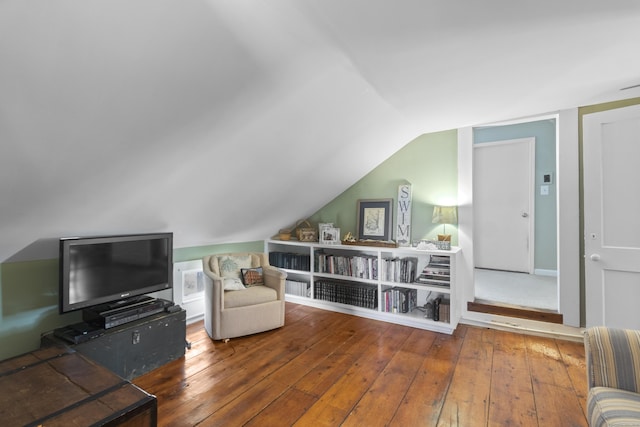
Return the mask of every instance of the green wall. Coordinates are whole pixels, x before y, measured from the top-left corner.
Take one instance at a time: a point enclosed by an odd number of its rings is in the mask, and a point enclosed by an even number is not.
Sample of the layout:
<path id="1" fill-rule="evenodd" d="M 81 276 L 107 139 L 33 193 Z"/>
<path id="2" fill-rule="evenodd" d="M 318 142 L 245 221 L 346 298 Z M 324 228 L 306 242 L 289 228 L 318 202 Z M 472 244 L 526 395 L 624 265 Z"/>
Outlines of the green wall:
<path id="1" fill-rule="evenodd" d="M 81 311 L 62 315 L 58 314 L 58 259 L 50 259 L 0 263 L 0 361 L 39 348 L 41 334 L 62 326 L 82 321 Z M 197 259 L 209 254 L 229 252 L 264 251 L 264 241 L 249 242 L 173 249 L 174 262 L 179 262 Z"/>
<path id="2" fill-rule="evenodd" d="M 531 137 L 535 137 L 535 183 L 534 187 L 535 201 L 535 209 L 534 216 L 535 224 L 534 269 L 557 271 L 557 196 L 556 173 L 556 119 L 550 119 L 510 125 L 474 128 L 474 144 Z M 550 172 L 554 175 L 553 182 L 549 187 L 549 196 L 541 196 L 539 189 L 542 184 L 542 174 Z"/>
<path id="3" fill-rule="evenodd" d="M 312 223 L 331 223 L 340 228 L 342 237 L 349 231 L 357 236 L 357 199 L 376 199 L 393 198 L 394 231 L 393 236 L 395 241 L 395 233 L 398 186 L 409 182 L 412 186 L 411 235 L 412 241 L 436 238 L 438 233 L 442 233 L 444 226 L 431 223 L 433 205 L 457 205 L 457 129 L 434 133 L 421 135 L 409 143 L 309 218 Z M 457 245 L 458 237 L 457 226 L 446 225 L 446 233 L 452 235 L 452 244 Z"/>

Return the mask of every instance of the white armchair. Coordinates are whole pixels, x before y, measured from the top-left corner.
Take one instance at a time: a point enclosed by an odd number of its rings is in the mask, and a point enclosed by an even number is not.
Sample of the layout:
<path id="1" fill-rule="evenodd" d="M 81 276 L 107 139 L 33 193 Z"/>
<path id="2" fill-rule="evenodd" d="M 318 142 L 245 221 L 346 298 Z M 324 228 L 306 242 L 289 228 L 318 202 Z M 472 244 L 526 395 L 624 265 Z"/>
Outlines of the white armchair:
<path id="1" fill-rule="evenodd" d="M 269 265 L 267 253 L 227 253 L 210 255 L 203 258 L 203 267 L 205 282 L 205 307 L 204 322 L 207 333 L 213 340 L 223 340 L 270 330 L 284 326 L 285 310 L 285 283 L 286 273 Z"/>

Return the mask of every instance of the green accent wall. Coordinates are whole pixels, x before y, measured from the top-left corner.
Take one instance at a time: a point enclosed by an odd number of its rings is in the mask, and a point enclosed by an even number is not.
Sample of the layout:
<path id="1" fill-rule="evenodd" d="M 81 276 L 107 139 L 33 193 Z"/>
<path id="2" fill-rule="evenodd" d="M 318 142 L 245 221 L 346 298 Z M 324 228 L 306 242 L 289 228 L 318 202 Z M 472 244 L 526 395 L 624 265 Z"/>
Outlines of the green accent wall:
<path id="1" fill-rule="evenodd" d="M 244 252 L 264 252 L 264 240 L 259 241 L 211 245 L 205 246 L 181 248 L 174 249 L 173 256 L 174 263 L 200 259 L 207 255 L 221 253 Z"/>
<path id="2" fill-rule="evenodd" d="M 37 349 L 40 345 L 41 334 L 66 325 L 82 322 L 82 312 L 75 312 L 62 315 L 58 314 L 58 259 L 50 259 L 0 263 L 0 344 L 0 360 L 19 355 Z M 173 249 L 174 262 L 188 261 L 201 258 L 208 254 L 230 252 L 264 251 L 264 241 L 248 242 Z"/>
<path id="3" fill-rule="evenodd" d="M 81 322 L 81 313 L 58 314 L 58 259 L 50 259 L 5 263 L 0 264 L 0 296 L 1 300 L 0 325 L 0 360 L 27 352 L 38 348 L 40 344 L 40 333 L 69 324 Z"/>
<path id="4" fill-rule="evenodd" d="M 535 200 L 534 225 L 535 231 L 534 242 L 534 269 L 557 271 L 557 198 L 556 165 L 556 119 L 550 119 L 509 125 L 474 128 L 474 144 L 533 137 L 535 138 L 535 181 L 534 188 Z M 540 195 L 539 187 L 543 184 L 542 175 L 546 173 L 553 173 L 553 183 L 549 185 L 549 195 L 545 196 Z"/>
<path id="5" fill-rule="evenodd" d="M 395 228 L 396 224 L 398 187 L 402 184 L 408 183 L 412 186 L 411 233 L 412 241 L 437 238 L 437 234 L 443 232 L 443 225 L 431 224 L 433 205 L 457 205 L 457 129 L 422 135 L 413 140 L 309 218 L 311 224 L 331 223 L 340 228 L 342 238 L 348 231 L 357 236 L 357 200 L 362 199 L 393 199 L 393 240 L 396 238 Z M 446 225 L 446 233 L 452 235 L 452 244 L 457 246 L 458 234 L 457 225 Z"/>

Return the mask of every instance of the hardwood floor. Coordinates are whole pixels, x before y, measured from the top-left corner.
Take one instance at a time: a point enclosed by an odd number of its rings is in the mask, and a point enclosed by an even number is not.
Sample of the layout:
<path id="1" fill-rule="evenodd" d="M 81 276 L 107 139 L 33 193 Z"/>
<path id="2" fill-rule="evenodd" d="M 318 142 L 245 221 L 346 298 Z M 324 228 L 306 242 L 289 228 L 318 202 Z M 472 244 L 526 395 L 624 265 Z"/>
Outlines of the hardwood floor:
<path id="1" fill-rule="evenodd" d="M 286 326 L 278 330 L 232 340 L 227 343 L 210 341 L 201 322 L 188 326 L 187 336 L 192 345 L 184 357 L 136 379 L 134 383 L 158 397 L 159 425 L 164 426 L 430 426 L 587 426 L 585 411 L 587 389 L 583 343 L 523 335 L 462 325 L 451 336 L 287 303 Z"/>

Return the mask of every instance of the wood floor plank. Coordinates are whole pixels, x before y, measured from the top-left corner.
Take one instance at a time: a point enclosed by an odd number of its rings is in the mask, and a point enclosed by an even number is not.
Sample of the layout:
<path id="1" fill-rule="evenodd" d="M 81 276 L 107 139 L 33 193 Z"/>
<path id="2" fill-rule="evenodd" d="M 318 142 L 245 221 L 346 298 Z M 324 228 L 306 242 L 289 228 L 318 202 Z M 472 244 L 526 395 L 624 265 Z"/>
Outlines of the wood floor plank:
<path id="1" fill-rule="evenodd" d="M 571 382 L 563 363 L 562 359 L 556 340 L 549 338 L 524 336 L 528 354 L 531 364 L 532 375 L 534 375 L 537 382 L 555 385 L 564 388 L 571 388 Z"/>
<path id="2" fill-rule="evenodd" d="M 187 339 L 192 344 L 184 357 L 135 379 L 134 383 L 158 397 L 158 426 L 348 426 L 354 425 L 381 426 L 586 426 L 586 376 L 583 344 L 579 342 L 537 337 L 459 324 L 452 336 L 318 309 L 286 302 L 286 325 L 281 329 L 234 339 L 227 343 L 210 340 L 200 321 L 187 326 Z"/>
<path id="3" fill-rule="evenodd" d="M 315 366 L 303 377 L 295 384 L 296 388 L 304 392 L 319 398 L 349 370 L 356 361 L 368 348 L 367 343 L 373 337 L 381 330 L 373 330 L 366 328 L 359 333 L 354 334 L 350 339 L 337 348 L 327 357 Z"/>
<path id="4" fill-rule="evenodd" d="M 456 366 L 463 340 L 457 337 L 453 337 L 437 334 L 428 350 L 424 354 L 424 358 L 420 368 L 391 421 L 390 426 L 435 426 L 440 416 L 448 388 Z"/>
<path id="5" fill-rule="evenodd" d="M 185 420 L 190 425 L 196 424 L 224 406 L 292 359 L 305 349 L 305 343 L 309 340 L 314 340 L 323 333 L 329 333 L 325 330 L 318 328 L 315 334 L 308 334 L 309 324 L 304 319 L 292 325 L 287 336 L 272 331 L 253 338 L 247 337 L 222 343 L 235 349 L 231 356 L 191 376 L 188 387 L 184 387 L 166 407 L 169 411 L 164 415 L 170 420 L 174 419 L 178 406 L 190 410 Z M 247 345 L 251 341 L 255 345 Z M 216 388 L 210 385 L 216 383 Z M 318 317 L 324 318 L 324 314 Z"/>
<path id="6" fill-rule="evenodd" d="M 478 425 L 479 420 L 483 420 L 482 425 L 485 425 L 488 415 L 490 393 L 493 350 L 492 331 L 477 329 L 469 329 L 464 340 L 442 411 L 437 426 L 465 426 Z"/>
<path id="7" fill-rule="evenodd" d="M 542 425 L 586 426 L 587 422 L 579 398 L 576 394 L 570 379 L 569 374 L 563 361 L 556 340 L 549 338 L 531 337 L 526 335 L 525 340 L 530 363 L 531 375 L 537 410 L 538 422 Z M 544 396 L 553 396 L 553 398 L 541 398 Z"/>
<path id="8" fill-rule="evenodd" d="M 289 390 L 289 386 L 273 381 L 261 381 L 219 409 L 203 420 L 199 425 L 203 427 L 224 426 L 240 426 L 245 425 L 260 414 L 275 401 L 276 401 Z M 277 424 L 264 424 L 262 425 L 278 425 Z M 297 414 L 293 420 L 299 417 Z"/>
<path id="9" fill-rule="evenodd" d="M 511 333 L 496 331 L 494 339 L 494 346 L 492 375 L 488 426 L 537 426 L 537 415 L 527 356 L 526 344 L 523 336 Z"/>
<path id="10" fill-rule="evenodd" d="M 367 344 L 363 353 L 354 363 L 318 401 L 300 418 L 303 423 L 310 422 L 317 418 L 319 414 L 325 411 L 326 407 L 330 407 L 333 413 L 337 409 L 344 419 L 386 366 L 397 348 L 401 347 L 404 342 L 410 334 L 410 330 L 396 325 L 385 325 L 386 330 L 376 341 Z"/>
<path id="11" fill-rule="evenodd" d="M 588 392 L 588 387 L 586 373 L 585 353 L 584 344 L 581 342 L 576 342 L 561 340 L 557 340 L 557 344 L 561 354 L 562 360 L 566 368 L 575 392 L 582 409 L 586 418 L 587 415 L 586 400 Z"/>
<path id="12" fill-rule="evenodd" d="M 401 348 L 391 359 L 387 365 L 349 415 L 343 426 L 386 426 L 391 419 L 422 364 L 423 356 L 418 354 L 414 350 L 413 332 Z"/>
<path id="13" fill-rule="evenodd" d="M 248 423 L 243 425 L 247 427 L 253 426 L 257 427 L 274 426 L 286 426 L 293 425 L 317 400 L 316 398 L 293 388 L 289 388 L 286 392 L 251 419 Z"/>

